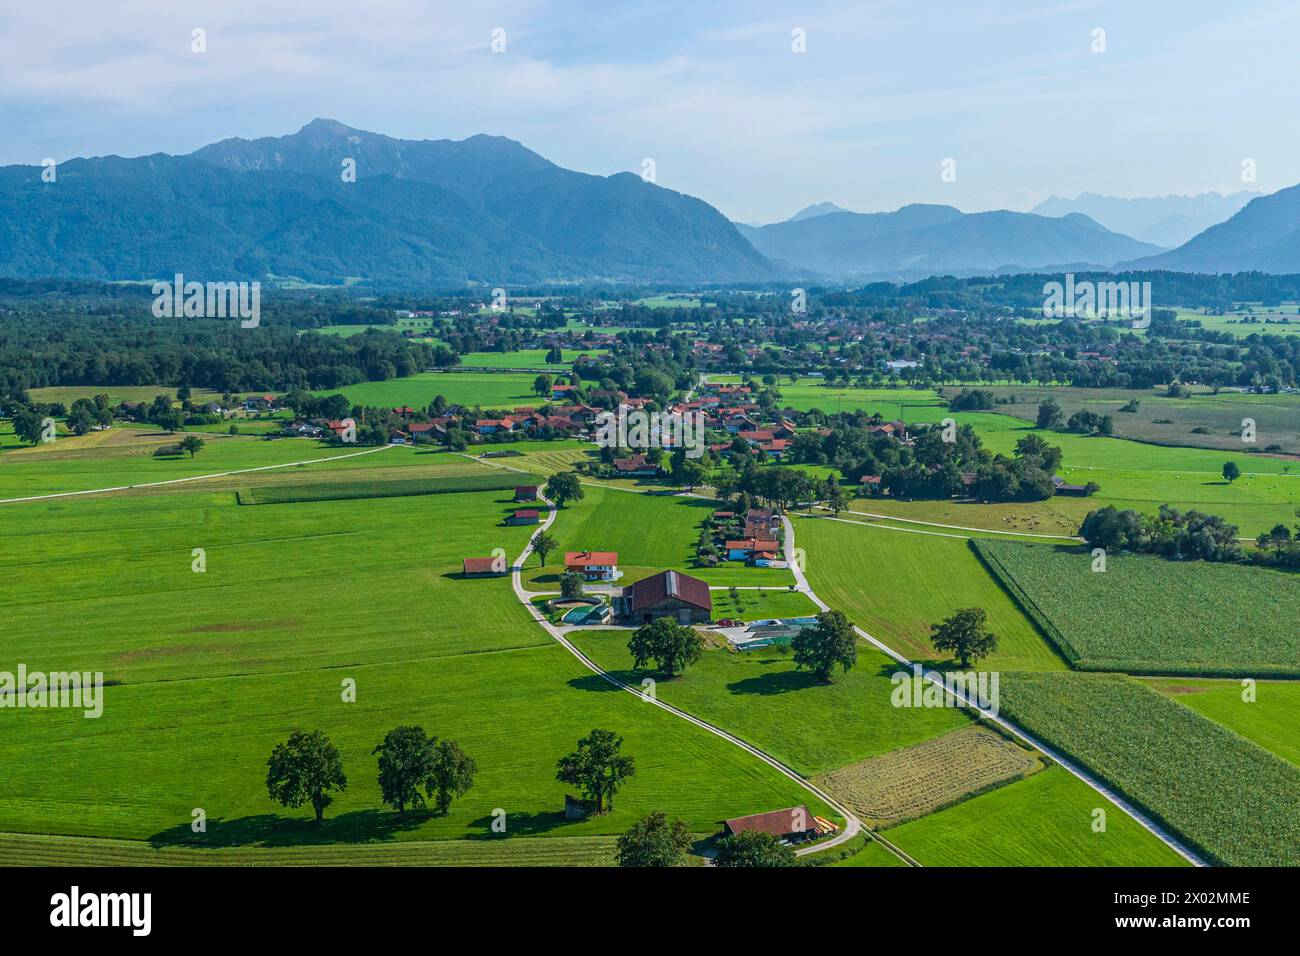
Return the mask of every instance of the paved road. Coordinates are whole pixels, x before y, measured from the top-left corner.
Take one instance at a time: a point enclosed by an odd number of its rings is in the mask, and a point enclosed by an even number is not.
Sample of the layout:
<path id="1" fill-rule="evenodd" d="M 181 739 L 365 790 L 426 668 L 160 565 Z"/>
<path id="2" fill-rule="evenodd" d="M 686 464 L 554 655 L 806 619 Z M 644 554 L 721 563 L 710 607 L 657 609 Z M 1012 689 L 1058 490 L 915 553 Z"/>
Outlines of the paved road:
<path id="1" fill-rule="evenodd" d="M 1101 781 L 1035 737 L 996 713 L 981 708 L 958 687 L 947 691 L 967 706 L 1043 753 L 1126 813 L 1186 860 L 1197 866 L 1207 866 L 1206 861 L 1166 830 Z M 914 662 L 854 624 L 855 633 L 905 667 L 910 668 Z M 809 585 L 800 562 L 792 562 L 798 589 L 805 593 L 821 610 L 829 610 L 829 606 L 816 595 Z M 794 529 L 789 517 L 783 514 L 786 554 L 794 554 Z M 924 679 L 941 687 L 945 687 L 941 680 L 926 674 Z M 818 516 L 805 516 L 817 520 L 842 520 Z"/>

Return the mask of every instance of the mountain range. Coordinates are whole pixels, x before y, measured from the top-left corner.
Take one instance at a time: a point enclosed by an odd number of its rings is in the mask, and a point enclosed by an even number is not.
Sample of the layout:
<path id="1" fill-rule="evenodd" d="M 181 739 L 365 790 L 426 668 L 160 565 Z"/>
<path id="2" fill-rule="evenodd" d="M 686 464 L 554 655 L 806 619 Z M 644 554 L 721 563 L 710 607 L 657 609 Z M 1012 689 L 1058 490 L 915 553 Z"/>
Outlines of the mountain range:
<path id="1" fill-rule="evenodd" d="M 830 212 L 759 227 L 736 227 L 763 255 L 790 266 L 842 278 L 873 277 L 899 278 L 948 273 L 985 273 L 1011 270 L 1026 271 L 1051 267 L 1108 268 L 1117 261 L 1158 253 L 1161 248 L 1112 232 L 1081 213 L 1057 218 L 1006 211 L 966 214 L 948 205 L 915 204 L 887 213 Z"/>
<path id="2" fill-rule="evenodd" d="M 784 222 L 758 226 L 733 223 L 705 201 L 664 188 L 629 172 L 599 177 L 562 168 L 507 137 L 476 135 L 464 140 L 402 140 L 318 118 L 289 136 L 219 141 L 186 155 L 108 156 L 64 161 L 46 183 L 40 166 L 0 166 L 0 277 L 68 277 L 120 280 L 166 279 L 179 272 L 197 280 L 290 279 L 329 284 L 358 279 L 380 284 L 443 288 L 607 280 L 634 283 L 758 283 L 1076 269 L 1134 268 L 1210 272 L 1237 271 L 1300 272 L 1300 186 L 1253 198 L 1247 193 L 1127 201 L 1085 194 L 1074 200 L 1049 200 L 1030 213 L 999 211 L 968 214 L 948 205 L 913 204 L 892 212 L 854 213 L 827 202 L 809 206 Z M 1144 235 L 1171 235 L 1200 216 L 1217 222 L 1170 251 L 1109 227 L 1123 221 Z"/>
<path id="3" fill-rule="evenodd" d="M 1167 248 L 1179 246 L 1206 229 L 1228 219 L 1261 193 L 1244 190 L 1225 195 L 1213 191 L 1190 196 L 1174 195 L 1159 197 L 1121 198 L 1085 192 L 1072 199 L 1053 196 L 1034 207 L 1032 213 L 1053 217 L 1062 217 L 1071 213 L 1083 213 L 1110 230 Z"/>
<path id="4" fill-rule="evenodd" d="M 786 275 L 754 249 L 716 209 L 701 200 L 659 187 L 627 172 L 603 177 L 566 170 L 507 138 L 479 135 L 463 140 L 400 140 L 317 118 L 293 135 L 255 140 L 227 139 L 184 156 L 102 157 L 62 162 L 52 183 L 43 182 L 38 167 L 0 167 L 0 275 L 143 279 L 185 273 L 198 277 L 248 278 L 287 277 L 333 283 L 347 277 L 435 286 L 603 279 L 618 281 L 769 281 Z M 344 182 L 343 162 L 355 161 L 355 182 Z"/>

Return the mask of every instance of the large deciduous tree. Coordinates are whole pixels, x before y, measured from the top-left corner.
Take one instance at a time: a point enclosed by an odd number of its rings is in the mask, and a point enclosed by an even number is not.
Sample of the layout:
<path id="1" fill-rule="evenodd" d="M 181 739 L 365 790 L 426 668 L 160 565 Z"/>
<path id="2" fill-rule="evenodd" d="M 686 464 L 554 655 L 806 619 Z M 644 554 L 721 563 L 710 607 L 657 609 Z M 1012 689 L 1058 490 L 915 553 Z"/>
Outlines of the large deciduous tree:
<path id="1" fill-rule="evenodd" d="M 932 643 L 936 650 L 953 652 L 958 659 L 961 667 L 968 667 L 971 661 L 981 659 L 997 649 L 997 638 L 986 629 L 986 613 L 982 608 L 972 607 L 960 610 L 939 624 L 932 626 Z"/>
<path id="2" fill-rule="evenodd" d="M 347 782 L 339 753 L 322 731 L 305 732 L 296 731 L 284 742 L 275 747 L 268 761 L 267 787 L 270 797 L 287 807 L 296 808 L 310 802 L 314 809 L 316 822 L 322 822 L 325 808 L 333 801 L 328 792 L 346 790 Z"/>
<path id="3" fill-rule="evenodd" d="M 664 677 L 671 679 L 688 666 L 699 660 L 703 647 L 703 640 L 698 632 L 692 627 L 680 624 L 668 617 L 659 617 L 637 628 L 629 640 L 628 649 L 634 659 L 634 666 L 641 669 L 652 660 Z"/>
<path id="4" fill-rule="evenodd" d="M 635 773 L 634 758 L 620 753 L 623 738 L 608 730 L 593 729 L 589 735 L 579 740 L 575 751 L 561 758 L 557 763 L 556 780 L 580 788 L 587 798 L 594 801 L 596 814 L 613 808 L 613 798 L 624 782 Z"/>
<path id="5" fill-rule="evenodd" d="M 817 623 L 800 631 L 791 641 L 796 668 L 811 670 L 822 683 L 831 683 L 833 671 L 837 665 L 846 673 L 857 662 L 856 635 L 843 613 L 838 611 L 827 611 L 817 615 Z"/>

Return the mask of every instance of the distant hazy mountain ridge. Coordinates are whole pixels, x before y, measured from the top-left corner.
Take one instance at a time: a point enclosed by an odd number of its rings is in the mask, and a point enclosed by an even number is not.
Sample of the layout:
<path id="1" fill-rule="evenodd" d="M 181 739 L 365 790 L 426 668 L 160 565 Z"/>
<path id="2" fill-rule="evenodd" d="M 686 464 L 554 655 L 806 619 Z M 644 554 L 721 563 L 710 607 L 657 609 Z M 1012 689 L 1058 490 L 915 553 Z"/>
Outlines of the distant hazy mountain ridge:
<path id="1" fill-rule="evenodd" d="M 1204 230 L 1229 218 L 1261 193 L 1250 191 L 1240 191 L 1226 196 L 1213 191 L 1191 196 L 1171 195 L 1162 197 L 1120 198 L 1086 192 L 1073 199 L 1053 196 L 1033 208 L 1031 213 L 1058 218 L 1073 213 L 1083 213 L 1111 230 L 1143 241 L 1170 248 L 1180 245 Z"/>

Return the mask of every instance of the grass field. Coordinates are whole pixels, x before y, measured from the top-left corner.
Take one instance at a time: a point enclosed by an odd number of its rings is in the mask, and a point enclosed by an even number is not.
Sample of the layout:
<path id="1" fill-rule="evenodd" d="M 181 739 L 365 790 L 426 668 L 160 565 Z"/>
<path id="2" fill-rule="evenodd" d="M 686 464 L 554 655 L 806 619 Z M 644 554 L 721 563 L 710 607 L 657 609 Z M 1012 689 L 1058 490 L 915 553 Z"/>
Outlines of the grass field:
<path id="1" fill-rule="evenodd" d="M 818 614 L 820 609 L 803 593 L 786 590 L 754 590 L 738 589 L 733 597 L 729 590 L 712 590 L 713 620 L 730 619 L 752 621 L 770 618 L 808 616 Z"/>
<path id="2" fill-rule="evenodd" d="M 1227 391 L 1214 394 L 1211 390 L 1198 388 L 1187 398 L 1171 398 L 1164 395 L 1165 389 L 1098 389 L 1065 387 L 999 386 L 989 389 L 999 398 L 1015 398 L 1015 403 L 998 405 L 995 411 L 1031 422 L 1035 421 L 1040 401 L 1050 396 L 1060 403 L 1066 418 L 1080 409 L 1113 416 L 1116 436 L 1156 444 L 1210 448 L 1246 455 L 1252 447 L 1258 450 L 1276 444 L 1289 454 L 1300 454 L 1300 394 L 1261 395 Z M 1242 422 L 1246 417 L 1256 421 L 1256 442 L 1252 445 L 1242 442 Z M 1136 412 L 1118 411 L 1132 401 L 1139 403 Z M 1209 428 L 1210 434 L 1193 433 L 1195 428 Z M 1292 327 L 1300 332 L 1300 321 Z"/>
<path id="3" fill-rule="evenodd" d="M 1021 778 L 1042 769 L 1043 764 L 1035 755 L 994 731 L 972 725 L 923 742 L 832 771 L 817 778 L 818 785 L 844 803 L 865 822 L 878 826 L 913 819 L 960 801 L 972 795 Z"/>
<path id="4" fill-rule="evenodd" d="M 341 389 L 323 390 L 315 393 L 321 395 L 342 393 L 351 403 L 374 407 L 400 407 L 404 405 L 424 409 L 440 394 L 450 403 L 489 409 L 524 407 L 534 407 L 546 401 L 531 390 L 536 374 L 501 372 L 426 372 L 412 376 L 377 382 L 358 383 Z"/>
<path id="5" fill-rule="evenodd" d="M 1300 614 L 1300 580 L 1293 574 L 1261 568 L 1200 562 L 1171 561 L 1151 555 L 1109 554 L 1105 572 L 1092 571 L 1093 559 L 1087 547 L 1068 547 L 982 539 L 974 545 L 1026 609 L 1079 669 L 1154 673 L 1259 676 L 1274 674 L 1300 675 L 1300 644 L 1294 623 Z"/>
<path id="6" fill-rule="evenodd" d="M 735 561 L 712 568 L 692 567 L 700 522 L 710 516 L 717 503 L 702 498 L 644 494 L 584 484 L 584 498 L 560 509 L 551 531 L 560 544 L 544 568 L 531 559 L 525 574 L 526 586 L 550 591 L 557 588 L 565 550 L 616 551 L 619 555 L 619 567 L 625 574 L 618 584 L 625 585 L 668 568 L 681 570 L 715 585 L 781 586 L 795 583 L 789 570 L 748 567 Z"/>
<path id="7" fill-rule="evenodd" d="M 545 369 L 560 371 L 567 370 L 580 356 L 598 357 L 607 353 L 605 349 L 582 350 L 576 349 L 562 349 L 562 360 L 559 364 L 545 361 L 550 349 L 525 349 L 506 352 L 483 352 L 465 353 L 460 356 L 460 367 L 466 368 Z"/>
<path id="8" fill-rule="evenodd" d="M 1124 675 L 1072 674 L 1003 674 L 1001 693 L 1003 714 L 1082 764 L 1219 863 L 1240 866 L 1300 866 L 1300 819 L 1294 811 L 1300 804 L 1300 769 L 1231 731 Z"/>
<path id="9" fill-rule="evenodd" d="M 888 830 L 884 835 L 926 866 L 1185 866 L 1185 861 L 1137 823 L 1060 767 L 1051 767 L 1024 780 L 991 791 L 931 815 Z M 1107 811 L 1105 832 L 1093 832 L 1093 810 L 1100 806 Z"/>
<path id="10" fill-rule="evenodd" d="M 1254 686 L 1255 700 L 1244 700 L 1242 682 L 1228 680 L 1149 679 L 1143 682 L 1204 716 L 1231 729 L 1238 734 L 1296 765 L 1300 765 L 1300 683 L 1279 681 L 1261 681 Z"/>
<path id="11" fill-rule="evenodd" d="M 239 490 L 238 496 L 239 503 L 245 505 L 285 504 L 318 501 L 413 496 L 469 492 L 512 490 L 525 479 L 512 473 L 498 471 L 456 477 L 444 476 L 372 481 L 341 481 L 337 480 L 263 485 Z"/>
<path id="12" fill-rule="evenodd" d="M 460 557 L 521 548 L 531 529 L 500 527 L 505 497 L 492 493 L 314 502 L 271 508 L 239 508 L 231 493 L 191 493 L 12 506 L 2 528 L 0 601 L 7 609 L 0 659 L 24 661 L 31 670 L 103 670 L 106 682 L 103 717 L 89 721 L 73 710 L 23 711 L 24 732 L 0 738 L 0 760 L 7 768 L 0 790 L 0 831 L 56 833 L 236 847 L 411 841 L 489 836 L 492 812 L 503 808 L 511 835 L 599 836 L 621 832 L 639 815 L 661 807 L 706 834 L 724 818 L 807 801 L 807 793 L 738 749 L 595 678 L 528 620 L 504 579 L 461 580 Z M 418 814 L 401 821 L 380 806 L 370 750 L 389 728 L 412 721 L 458 741 L 480 766 L 475 788 L 445 818 Z M 265 760 L 272 746 L 295 728 L 323 728 L 340 748 L 351 784 L 317 828 L 309 822 L 310 810 L 285 811 L 265 797 Z M 564 787 L 554 781 L 554 761 L 592 726 L 624 733 L 638 769 L 609 815 L 573 824 L 562 819 Z M 190 833 L 191 810 L 200 806 L 209 816 L 207 835 Z M 345 678 L 356 680 L 356 702 L 343 703 L 340 689 Z M 206 549 L 206 572 L 191 570 L 193 547 Z"/>
<path id="13" fill-rule="evenodd" d="M 956 708 L 897 708 L 891 704 L 889 675 L 898 669 L 883 654 L 862 645 L 856 668 L 843 675 L 837 672 L 834 685 L 822 686 L 806 672 L 797 671 L 790 657 L 769 649 L 738 653 L 711 647 L 681 678 L 656 683 L 656 696 L 734 733 L 769 752 L 806 776 L 817 775 L 970 725 L 969 719 Z M 635 687 L 654 672 L 634 669 L 626 645 L 631 632 L 595 630 L 571 633 L 570 640 L 599 665 Z"/>
<path id="14" fill-rule="evenodd" d="M 968 541 L 819 519 L 796 519 L 796 541 L 806 552 L 806 573 L 815 592 L 834 609 L 842 610 L 853 622 L 913 660 L 938 660 L 947 658 L 930 646 L 930 628 L 958 610 L 972 605 L 986 610 L 989 629 L 999 638 L 999 650 L 978 664 L 981 669 L 1063 670 L 1066 665 L 970 550 Z"/>

